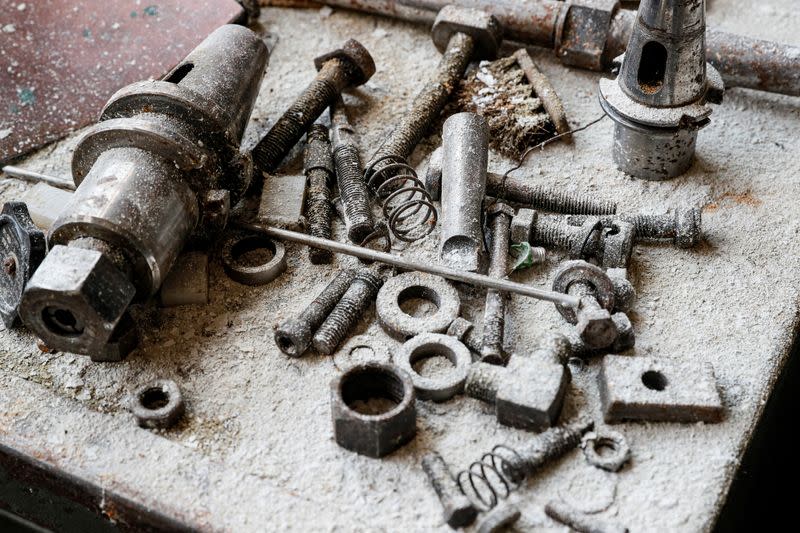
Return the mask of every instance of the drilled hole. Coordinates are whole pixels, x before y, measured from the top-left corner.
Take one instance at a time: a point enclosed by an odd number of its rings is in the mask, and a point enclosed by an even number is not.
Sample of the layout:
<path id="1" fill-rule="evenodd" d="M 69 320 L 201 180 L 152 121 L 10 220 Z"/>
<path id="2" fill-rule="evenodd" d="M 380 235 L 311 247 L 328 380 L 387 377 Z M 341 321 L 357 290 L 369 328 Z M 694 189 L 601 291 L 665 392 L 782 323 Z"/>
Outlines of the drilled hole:
<path id="1" fill-rule="evenodd" d="M 661 43 L 654 41 L 650 41 L 643 46 L 637 76 L 640 88 L 644 93 L 651 94 L 655 94 L 661 89 L 664 79 L 668 54 L 666 49 Z"/>
<path id="2" fill-rule="evenodd" d="M 187 74 L 194 68 L 194 64 L 190 63 L 186 63 L 179 66 L 169 74 L 164 80 L 165 81 L 170 83 L 177 84 L 184 79 Z"/>
<path id="3" fill-rule="evenodd" d="M 354 370 L 344 377 L 341 384 L 341 392 L 344 403 L 352 410 L 365 415 L 379 415 L 390 411 L 396 407 L 403 399 L 405 391 L 403 383 L 399 377 L 388 371 L 377 368 L 364 368 Z"/>
<path id="4" fill-rule="evenodd" d="M 259 236 L 250 236 L 242 239 L 235 243 L 231 249 L 231 257 L 238 265 L 246 267 L 256 267 L 264 265 L 270 262 L 274 256 L 276 251 L 274 243 L 266 238 Z"/>
<path id="5" fill-rule="evenodd" d="M 441 303 L 441 299 L 438 293 L 429 287 L 419 286 L 411 286 L 401 291 L 398 296 L 398 304 L 400 308 L 405 314 L 415 318 L 422 318 L 434 315 L 439 309 Z"/>
<path id="6" fill-rule="evenodd" d="M 642 375 L 641 379 L 643 384 L 649 389 L 659 391 L 663 391 L 666 387 L 668 383 L 667 378 L 661 373 L 657 371 L 647 371 Z"/>
<path id="7" fill-rule="evenodd" d="M 75 337 L 81 335 L 84 331 L 84 326 L 70 310 L 51 306 L 45 308 L 42 312 L 42 318 L 45 325 L 51 332 L 64 337 Z"/>
<path id="8" fill-rule="evenodd" d="M 149 410 L 157 410 L 166 406 L 169 402 L 169 394 L 161 388 L 153 387 L 154 388 L 149 388 L 142 392 L 140 396 L 140 402 L 143 407 Z"/>

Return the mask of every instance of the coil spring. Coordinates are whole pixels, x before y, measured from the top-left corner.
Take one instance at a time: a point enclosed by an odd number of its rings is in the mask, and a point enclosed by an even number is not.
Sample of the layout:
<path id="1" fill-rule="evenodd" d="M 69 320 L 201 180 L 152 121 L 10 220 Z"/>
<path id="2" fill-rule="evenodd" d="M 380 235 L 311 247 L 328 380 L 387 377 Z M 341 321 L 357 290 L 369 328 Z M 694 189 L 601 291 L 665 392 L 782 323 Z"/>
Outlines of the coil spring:
<path id="1" fill-rule="evenodd" d="M 456 479 L 463 494 L 478 508 L 483 511 L 487 511 L 497 505 L 499 499 L 505 499 L 518 488 L 525 474 L 517 465 L 522 465 L 522 459 L 516 451 L 506 445 L 497 445 L 489 452 L 484 454 L 479 461 L 475 461 L 465 470 L 459 472 Z M 514 458 L 513 462 L 508 459 Z"/>
<path id="2" fill-rule="evenodd" d="M 438 212 L 433 204 L 432 199 L 416 172 L 405 160 L 389 154 L 374 161 L 365 171 L 365 180 L 375 196 L 382 200 L 382 210 L 390 231 L 395 238 L 407 242 L 416 241 L 432 232 L 438 219 Z M 376 171 L 376 167 L 383 162 L 389 163 Z"/>

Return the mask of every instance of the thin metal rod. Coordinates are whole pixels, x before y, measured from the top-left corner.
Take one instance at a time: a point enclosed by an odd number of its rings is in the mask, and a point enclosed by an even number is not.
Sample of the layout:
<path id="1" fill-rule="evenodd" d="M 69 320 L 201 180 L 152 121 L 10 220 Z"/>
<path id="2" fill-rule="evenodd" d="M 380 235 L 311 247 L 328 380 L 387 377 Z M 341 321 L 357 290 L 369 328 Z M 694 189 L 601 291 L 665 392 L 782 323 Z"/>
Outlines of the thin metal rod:
<path id="1" fill-rule="evenodd" d="M 452 280 L 462 282 L 476 286 L 504 291 L 577 308 L 580 302 L 579 298 L 562 293 L 542 289 L 504 279 L 495 278 L 484 275 L 460 271 L 429 263 L 419 263 L 387 253 L 331 240 L 314 237 L 306 234 L 250 222 L 235 221 L 239 227 L 263 233 L 268 236 L 281 240 L 288 241 L 353 256 L 364 260 L 378 262 L 403 269 L 428 273 L 436 275 Z"/>
<path id="2" fill-rule="evenodd" d="M 23 168 L 10 165 L 6 165 L 0 170 L 9 176 L 31 182 L 44 182 L 55 187 L 67 190 L 74 191 L 76 187 L 71 181 L 57 178 Z"/>

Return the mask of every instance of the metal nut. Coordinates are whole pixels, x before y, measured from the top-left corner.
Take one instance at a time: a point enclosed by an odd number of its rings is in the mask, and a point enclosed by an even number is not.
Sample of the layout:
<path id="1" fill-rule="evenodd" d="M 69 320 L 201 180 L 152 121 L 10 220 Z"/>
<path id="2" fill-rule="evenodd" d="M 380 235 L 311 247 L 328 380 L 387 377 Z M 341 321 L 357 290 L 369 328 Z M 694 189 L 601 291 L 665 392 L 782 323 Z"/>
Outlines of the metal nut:
<path id="1" fill-rule="evenodd" d="M 159 379 L 148 383 L 135 390 L 131 398 L 130 408 L 139 426 L 146 428 L 168 428 L 175 424 L 184 413 L 185 408 L 181 392 L 178 386 L 174 381 L 166 379 Z"/>
<path id="2" fill-rule="evenodd" d="M 630 458 L 630 448 L 625 438 L 621 433 L 607 429 L 603 429 L 585 434 L 581 442 L 581 447 L 587 462 L 599 468 L 612 472 L 618 471 Z"/>
<path id="3" fill-rule="evenodd" d="M 460 310 L 460 297 L 455 287 L 443 278 L 434 275 L 416 272 L 407 272 L 394 277 L 386 281 L 377 296 L 376 307 L 378 318 L 382 326 L 389 334 L 405 339 L 424 333 L 440 333 L 445 331 L 453 320 L 457 318 Z M 425 299 L 436 305 L 437 309 L 432 315 L 415 317 L 404 312 L 400 305 L 413 298 Z"/>
<path id="4" fill-rule="evenodd" d="M 233 280 L 246 285 L 261 285 L 271 282 L 286 270 L 286 254 L 284 245 L 279 241 L 274 241 L 263 235 L 252 233 L 237 232 L 228 236 L 222 248 L 222 256 L 223 266 L 227 275 Z M 271 258 L 263 264 L 252 266 L 241 261 L 242 255 L 258 249 L 265 249 L 271 251 Z"/>
<path id="5" fill-rule="evenodd" d="M 416 433 L 416 418 L 414 385 L 407 373 L 393 365 L 383 363 L 371 362 L 352 367 L 331 382 L 331 403 L 334 437 L 339 446 L 365 456 L 377 458 L 387 455 L 413 439 Z M 366 409 L 360 409 L 358 403 L 374 398 L 382 398 L 393 402 L 394 406 L 388 410 L 373 414 L 367 414 Z"/>
<path id="6" fill-rule="evenodd" d="M 462 392 L 472 360 L 471 354 L 468 348 L 451 336 L 435 333 L 423 333 L 405 342 L 394 357 L 394 363 L 410 375 L 418 397 L 423 400 L 445 401 Z M 437 378 L 425 377 L 419 374 L 414 368 L 415 363 L 429 357 L 441 356 L 447 358 L 455 367 L 444 376 Z"/>

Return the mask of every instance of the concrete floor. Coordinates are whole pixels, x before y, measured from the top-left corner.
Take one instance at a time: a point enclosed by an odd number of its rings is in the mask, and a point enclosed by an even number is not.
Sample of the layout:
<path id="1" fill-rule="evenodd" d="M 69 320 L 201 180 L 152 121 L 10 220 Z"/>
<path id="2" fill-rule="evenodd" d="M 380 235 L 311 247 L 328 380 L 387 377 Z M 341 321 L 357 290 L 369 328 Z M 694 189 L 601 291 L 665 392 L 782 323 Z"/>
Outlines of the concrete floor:
<path id="1" fill-rule="evenodd" d="M 418 402 L 418 435 L 413 442 L 382 461 L 361 457 L 339 448 L 332 439 L 327 385 L 339 371 L 336 358 L 314 355 L 298 360 L 285 358 L 272 343 L 272 326 L 303 308 L 336 273 L 336 268 L 309 265 L 305 248 L 289 245 L 289 271 L 270 285 L 250 289 L 230 281 L 215 260 L 211 272 L 211 305 L 147 312 L 142 347 L 123 364 L 94 364 L 81 355 L 40 353 L 31 334 L 19 329 L 0 333 L 0 443 L 197 528 L 229 530 L 446 530 L 439 504 L 418 464 L 423 453 L 435 448 L 458 471 L 500 442 L 521 447 L 532 434 L 496 424 L 488 405 L 463 396 L 442 404 Z M 554 497 L 624 524 L 634 531 L 710 530 L 762 409 L 788 354 L 797 324 L 800 254 L 798 198 L 800 99 L 734 89 L 699 136 L 697 161 L 687 175 L 667 183 L 639 182 L 616 171 L 609 154 L 612 124 L 608 119 L 576 136 L 574 146 L 553 144 L 531 157 L 519 174 L 542 183 L 614 198 L 627 211 L 663 212 L 678 204 L 703 207 L 705 243 L 693 251 L 663 246 L 639 246 L 634 253 L 632 280 L 640 296 L 631 315 L 638 336 L 634 355 L 707 361 L 714 366 L 727 414 L 719 425 L 623 423 L 614 427 L 625 434 L 632 447 L 632 461 L 616 475 L 589 466 L 577 450 L 528 481 L 508 499 L 523 510 L 517 530 L 566 531 L 544 515 L 543 504 Z M 439 56 L 423 27 L 345 12 L 270 8 L 263 11 L 260 22 L 276 44 L 247 139 L 260 137 L 314 74 L 312 58 L 351 37 L 357 37 L 374 55 L 379 71 L 366 86 L 347 97 L 368 156 L 397 122 Z M 800 16 L 792 0 L 766 0 L 755 7 L 743 0 L 710 2 L 709 25 L 757 37 L 800 44 Z M 126 408 L 126 395 L 138 385 L 159 376 L 178 380 L 187 401 L 187 417 L 178 427 L 161 433 L 138 429 Z M 596 97 L 599 74 L 563 68 L 547 51 L 534 50 L 534 57 L 559 91 L 573 125 L 582 125 L 602 114 Z M 513 296 L 508 309 L 507 342 L 522 353 L 544 332 L 565 325 L 552 305 Z M 575 367 L 563 419 L 582 413 L 601 421 L 596 382 L 599 359 L 582 368 Z M 62 176 L 67 173 L 75 136 L 40 151 L 20 165 Z M 516 281 L 548 286 L 560 256 L 549 253 L 547 264 L 515 276 Z M 370 310 L 354 332 L 397 347 L 380 328 Z M 482 291 L 461 288 L 466 318 L 481 318 Z M 419 259 L 435 257 L 437 233 L 401 252 Z M 29 185 L 0 179 L 0 201 L 18 198 Z M 419 163 L 440 141 L 434 134 L 421 145 L 413 159 Z M 503 171 L 510 162 L 492 153 L 489 168 Z M 287 172 L 301 168 L 297 156 L 287 166 Z M 106 515 L 113 519 L 114 507 L 100 503 Z M 335 267 L 352 263 L 339 257 Z"/>

